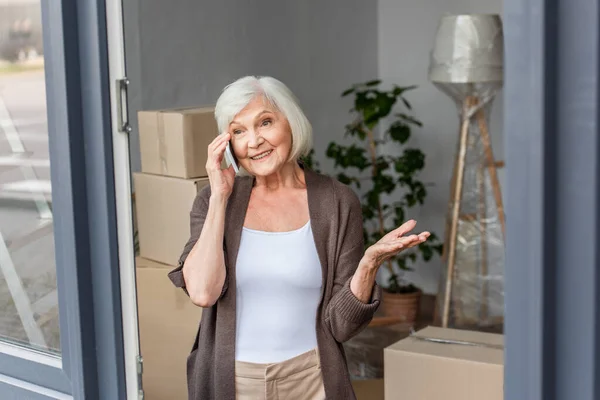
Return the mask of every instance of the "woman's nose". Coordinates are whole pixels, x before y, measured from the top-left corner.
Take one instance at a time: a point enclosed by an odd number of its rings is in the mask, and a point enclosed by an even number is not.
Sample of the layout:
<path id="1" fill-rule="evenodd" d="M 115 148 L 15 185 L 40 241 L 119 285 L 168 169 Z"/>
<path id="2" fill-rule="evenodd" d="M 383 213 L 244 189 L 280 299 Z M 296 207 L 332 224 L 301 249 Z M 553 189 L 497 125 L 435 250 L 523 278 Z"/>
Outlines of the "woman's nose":
<path id="1" fill-rule="evenodd" d="M 262 142 L 262 138 L 256 130 L 252 130 L 248 132 L 249 140 L 248 145 L 253 148 L 258 147 Z"/>

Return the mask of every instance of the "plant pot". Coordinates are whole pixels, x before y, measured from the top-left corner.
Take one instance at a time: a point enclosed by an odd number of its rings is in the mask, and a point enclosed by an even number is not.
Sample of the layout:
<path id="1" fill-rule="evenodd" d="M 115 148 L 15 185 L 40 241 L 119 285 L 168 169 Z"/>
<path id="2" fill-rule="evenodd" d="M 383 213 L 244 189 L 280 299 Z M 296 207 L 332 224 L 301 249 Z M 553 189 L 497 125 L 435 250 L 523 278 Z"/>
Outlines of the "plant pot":
<path id="1" fill-rule="evenodd" d="M 419 311 L 420 302 L 422 294 L 422 290 L 419 289 L 410 293 L 391 293 L 383 290 L 382 303 L 382 310 L 385 316 L 399 318 L 400 322 L 404 324 L 413 325 L 416 321 Z"/>

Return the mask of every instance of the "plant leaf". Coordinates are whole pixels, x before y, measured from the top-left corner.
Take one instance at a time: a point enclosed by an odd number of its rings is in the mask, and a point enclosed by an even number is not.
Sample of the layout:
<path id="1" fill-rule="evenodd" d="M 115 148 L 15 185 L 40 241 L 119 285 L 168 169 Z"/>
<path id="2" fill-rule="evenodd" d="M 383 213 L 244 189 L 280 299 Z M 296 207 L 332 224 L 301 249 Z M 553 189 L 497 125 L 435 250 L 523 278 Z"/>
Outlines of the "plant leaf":
<path id="1" fill-rule="evenodd" d="M 397 226 L 398 226 L 402 225 L 405 221 L 405 213 L 403 207 L 399 206 L 396 206 L 395 209 L 395 213 L 396 215 L 394 220 L 394 224 Z"/>
<path id="2" fill-rule="evenodd" d="M 374 217 L 375 215 L 375 214 L 372 208 L 367 205 L 363 205 L 362 208 L 363 219 L 368 220 Z"/>
<path id="3" fill-rule="evenodd" d="M 407 124 L 397 121 L 391 125 L 388 132 L 392 140 L 401 144 L 406 143 L 410 137 L 411 132 L 410 128 Z"/>
<path id="4" fill-rule="evenodd" d="M 380 84 L 381 82 L 381 80 L 372 80 L 367 82 L 366 81 L 365 86 L 375 86 Z"/>
<path id="5" fill-rule="evenodd" d="M 409 269 L 406 263 L 406 262 L 405 258 L 399 257 L 398 256 L 397 262 L 398 268 L 401 270 L 408 271 Z"/>
<path id="6" fill-rule="evenodd" d="M 433 256 L 433 252 L 432 247 L 428 244 L 426 243 L 422 243 L 418 245 L 420 251 L 421 251 L 424 261 L 430 261 Z"/>
<path id="7" fill-rule="evenodd" d="M 422 127 L 422 122 L 421 122 L 415 118 L 406 114 L 401 113 L 397 113 L 396 116 L 397 116 L 403 120 L 404 122 L 418 126 Z"/>

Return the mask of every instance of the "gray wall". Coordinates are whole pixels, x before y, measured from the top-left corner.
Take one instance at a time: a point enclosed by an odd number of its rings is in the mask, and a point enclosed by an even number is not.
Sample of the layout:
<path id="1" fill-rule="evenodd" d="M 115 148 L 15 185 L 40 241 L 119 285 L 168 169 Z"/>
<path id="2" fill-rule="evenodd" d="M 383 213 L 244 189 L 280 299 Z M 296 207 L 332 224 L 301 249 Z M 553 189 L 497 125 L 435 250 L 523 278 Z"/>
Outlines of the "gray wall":
<path id="1" fill-rule="evenodd" d="M 350 104 L 340 100 L 340 93 L 354 82 L 371 79 L 377 75 L 377 4 L 355 0 L 282 2 L 277 0 L 221 2 L 182 0 L 168 2 L 157 0 L 133 0 L 124 2 L 127 70 L 131 81 L 130 100 L 130 114 L 132 118 L 138 110 L 214 103 L 223 87 L 235 79 L 248 74 L 271 75 L 283 81 L 295 92 L 314 127 L 316 147 L 320 157 L 329 141 L 342 135 Z M 132 169 L 137 172 L 140 167 L 137 123 L 132 120 L 134 129 L 131 142 Z"/>
<path id="2" fill-rule="evenodd" d="M 390 0 L 367 2 L 356 0 L 285 2 L 273 0 L 257 2 L 216 2 L 189 0 L 166 2 L 158 0 L 133 0 L 124 3 L 127 69 L 132 84 L 130 92 L 130 113 L 133 117 L 138 110 L 214 103 L 223 87 L 234 79 L 247 74 L 273 75 L 286 83 L 297 95 L 314 127 L 317 156 L 325 172 L 331 172 L 331 165 L 323 156 L 326 145 L 332 140 L 342 137 L 344 125 L 348 122 L 349 101 L 338 96 L 349 85 L 379 76 L 386 82 L 403 85 L 416 84 L 420 87 L 409 95 L 417 115 L 424 123 L 423 128 L 415 132 L 412 145 L 419 146 L 427 155 L 426 171 L 420 176 L 424 181 L 433 183 L 424 207 L 408 217 L 416 218 L 420 228 L 433 230 L 443 238 L 443 227 L 458 126 L 457 111 L 453 101 L 437 90 L 427 79 L 429 53 L 439 18 L 446 13 L 502 13 L 502 0 L 424 0 L 417 2 Z M 437 260 L 421 265 L 408 277 L 429 293 L 436 293 L 441 261 Z M 502 98 L 501 94 L 494 103 L 491 127 L 494 149 L 498 159 L 502 159 Z M 131 143 L 132 170 L 138 171 L 140 167 L 136 118 Z M 379 280 L 386 279 L 383 270 Z"/>
<path id="3" fill-rule="evenodd" d="M 445 14 L 474 13 L 502 13 L 502 0 L 422 0 L 418 2 L 391 0 L 379 0 L 378 43 L 379 74 L 384 81 L 401 85 L 410 85 L 415 84 L 420 87 L 407 96 L 412 103 L 415 114 L 424 124 L 423 128 L 414 132 L 411 144 L 420 147 L 426 155 L 426 169 L 420 176 L 424 182 L 430 182 L 436 185 L 428 189 L 428 196 L 423 207 L 413 215 L 407 216 L 417 220 L 419 229 L 433 230 L 442 238 L 444 233 L 444 221 L 459 123 L 455 103 L 432 85 L 427 78 L 430 51 L 439 19 Z M 417 265 L 416 271 L 408 275 L 409 279 L 423 288 L 426 293 L 437 293 L 439 274 L 441 264 L 439 258 L 428 263 Z M 502 160 L 503 152 L 502 127 L 502 94 L 494 101 L 490 131 L 496 158 Z M 385 279 L 383 269 L 381 279 Z"/>

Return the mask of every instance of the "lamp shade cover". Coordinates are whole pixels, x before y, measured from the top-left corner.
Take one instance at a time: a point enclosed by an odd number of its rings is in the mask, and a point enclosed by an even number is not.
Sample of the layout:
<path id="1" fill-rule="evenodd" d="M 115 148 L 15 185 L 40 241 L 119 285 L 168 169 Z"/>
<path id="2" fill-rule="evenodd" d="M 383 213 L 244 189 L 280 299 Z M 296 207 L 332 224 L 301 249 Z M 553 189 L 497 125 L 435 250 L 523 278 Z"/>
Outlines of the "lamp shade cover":
<path id="1" fill-rule="evenodd" d="M 499 15 L 490 14 L 488 15 L 450 15 L 442 17 L 438 26 L 431 55 L 429 71 L 429 79 L 434 82 L 441 83 L 466 83 L 503 82 L 503 31 L 502 22 Z"/>

